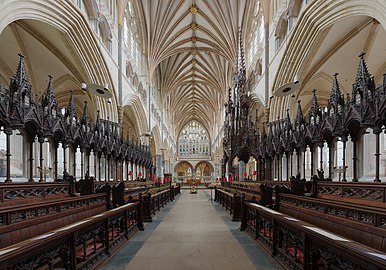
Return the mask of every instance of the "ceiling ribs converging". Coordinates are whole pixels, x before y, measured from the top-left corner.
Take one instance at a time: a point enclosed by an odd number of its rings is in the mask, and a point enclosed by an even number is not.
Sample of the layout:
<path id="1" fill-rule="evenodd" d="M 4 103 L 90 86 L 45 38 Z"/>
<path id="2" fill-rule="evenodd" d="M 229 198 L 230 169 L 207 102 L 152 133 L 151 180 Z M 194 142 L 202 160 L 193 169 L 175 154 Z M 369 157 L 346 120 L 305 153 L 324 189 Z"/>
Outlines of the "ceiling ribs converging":
<path id="1" fill-rule="evenodd" d="M 210 133 L 218 118 L 226 96 L 227 88 L 233 85 L 233 69 L 236 59 L 237 33 L 247 0 L 169 0 L 167 1 L 146 1 L 141 5 L 144 10 L 143 14 L 151 14 L 145 18 L 149 44 L 147 44 L 149 68 L 153 71 L 159 68 L 161 95 L 163 106 L 168 108 L 168 117 L 177 134 L 187 123 L 193 120 L 199 121 Z"/>

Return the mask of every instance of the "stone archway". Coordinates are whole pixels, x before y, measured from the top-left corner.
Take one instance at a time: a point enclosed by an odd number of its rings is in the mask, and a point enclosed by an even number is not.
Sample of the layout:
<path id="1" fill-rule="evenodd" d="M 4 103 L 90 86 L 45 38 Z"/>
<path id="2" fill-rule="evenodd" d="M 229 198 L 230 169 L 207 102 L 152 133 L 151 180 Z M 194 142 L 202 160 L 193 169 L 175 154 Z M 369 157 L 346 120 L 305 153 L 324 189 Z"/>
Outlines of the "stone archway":
<path id="1" fill-rule="evenodd" d="M 195 179 L 200 181 L 201 183 L 205 183 L 212 182 L 213 180 L 213 176 L 214 170 L 213 166 L 210 162 L 206 161 L 201 161 L 196 164 L 194 172 L 195 172 Z"/>
<path id="2" fill-rule="evenodd" d="M 186 183 L 191 180 L 193 179 L 193 175 L 194 169 L 193 165 L 190 162 L 186 161 L 181 161 L 177 163 L 174 168 L 175 175 L 177 176 L 177 182 L 182 183 Z"/>

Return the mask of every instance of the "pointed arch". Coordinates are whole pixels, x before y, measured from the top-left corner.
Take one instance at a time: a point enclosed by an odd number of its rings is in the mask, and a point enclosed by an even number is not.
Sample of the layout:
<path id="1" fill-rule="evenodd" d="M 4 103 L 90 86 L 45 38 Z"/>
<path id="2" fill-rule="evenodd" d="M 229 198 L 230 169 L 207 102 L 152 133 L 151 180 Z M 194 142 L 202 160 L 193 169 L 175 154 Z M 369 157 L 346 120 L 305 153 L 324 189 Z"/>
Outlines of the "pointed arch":
<path id="1" fill-rule="evenodd" d="M 158 125 L 155 125 L 152 129 L 151 131 L 152 139 L 155 144 L 156 150 L 156 155 L 160 155 L 162 154 L 161 150 L 162 146 L 162 142 Z"/>
<path id="2" fill-rule="evenodd" d="M 138 127 L 139 135 L 148 132 L 148 125 L 147 116 L 139 97 L 138 96 L 133 94 L 128 94 L 123 101 L 122 106 L 123 107 L 129 107 L 134 115 L 133 119 L 134 117 L 137 127 Z"/>
<path id="3" fill-rule="evenodd" d="M 358 16 L 367 16 L 376 19 L 386 30 L 386 7 L 383 0 L 350 2 L 343 0 L 336 0 L 332 6 L 328 1 L 315 1 L 310 3 L 305 11 L 301 15 L 290 37 L 282 59 L 273 83 L 272 89 L 276 89 L 292 80 L 297 75 L 304 76 L 301 72 L 305 69 L 315 54 L 315 50 L 323 39 L 324 32 L 338 21 L 349 17 Z M 320 14 L 320 10 L 323 10 L 323 14 Z M 291 65 L 286 64 L 291 62 Z"/>
<path id="4" fill-rule="evenodd" d="M 109 69 L 100 48 L 97 38 L 88 23 L 86 19 L 75 4 L 70 1 L 63 1 L 59 2 L 53 1 L 48 6 L 47 1 L 41 0 L 34 1 L 24 0 L 19 1 L 13 1 L 11 5 L 6 2 L 0 2 L 0 15 L 2 19 L 0 22 L 0 33 L 11 23 L 20 20 L 33 20 L 45 23 L 51 26 L 61 32 L 65 38 L 68 45 L 72 50 L 75 55 L 77 66 L 80 76 L 77 80 L 102 84 L 107 83 L 111 88 L 113 96 L 113 100 L 116 100 L 115 96 L 114 85 Z M 98 109 L 102 108 L 105 101 L 98 97 L 96 101 Z M 116 120 L 117 111 L 113 110 L 113 116 Z M 89 42 L 84 42 L 86 40 Z"/>

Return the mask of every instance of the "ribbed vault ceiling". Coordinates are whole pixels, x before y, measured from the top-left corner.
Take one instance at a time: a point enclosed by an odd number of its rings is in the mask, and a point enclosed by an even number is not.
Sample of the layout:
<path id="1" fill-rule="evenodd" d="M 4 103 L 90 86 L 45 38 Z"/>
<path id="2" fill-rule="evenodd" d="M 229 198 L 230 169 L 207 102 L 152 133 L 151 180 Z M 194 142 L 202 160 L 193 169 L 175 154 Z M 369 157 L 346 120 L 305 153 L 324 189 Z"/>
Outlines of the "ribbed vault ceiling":
<path id="1" fill-rule="evenodd" d="M 145 37 L 150 75 L 158 69 L 160 75 L 159 82 L 163 107 L 167 110 L 176 135 L 190 120 L 196 120 L 202 123 L 212 133 L 212 128 L 219 119 L 219 110 L 223 105 L 227 88 L 233 84 L 233 70 L 236 57 L 237 45 L 237 33 L 240 26 L 242 26 L 244 14 L 249 1 L 242 0 L 166 0 L 154 1 L 137 1 L 145 26 L 147 33 Z"/>

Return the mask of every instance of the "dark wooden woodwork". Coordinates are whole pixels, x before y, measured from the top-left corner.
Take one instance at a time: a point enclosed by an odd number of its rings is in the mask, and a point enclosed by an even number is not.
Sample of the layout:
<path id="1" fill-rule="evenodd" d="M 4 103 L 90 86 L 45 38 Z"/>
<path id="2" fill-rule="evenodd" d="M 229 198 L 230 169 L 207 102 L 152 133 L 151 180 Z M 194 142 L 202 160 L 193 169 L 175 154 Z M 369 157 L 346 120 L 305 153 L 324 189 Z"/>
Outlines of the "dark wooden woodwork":
<path id="1" fill-rule="evenodd" d="M 31 201 L 42 200 L 52 200 L 64 198 L 73 196 L 73 193 L 71 193 L 71 183 L 68 182 L 64 183 L 6 183 L 0 184 L 0 208 L 5 207 L 30 203 Z"/>
<path id="2" fill-rule="evenodd" d="M 124 196 L 125 192 L 125 183 L 123 182 L 119 182 L 119 183 L 115 185 L 112 189 L 112 196 L 113 198 L 112 203 L 113 207 L 115 207 L 123 205 L 126 203 Z"/>
<path id="3" fill-rule="evenodd" d="M 41 100 L 33 100 L 32 95 L 32 88 L 29 82 L 25 67 L 23 55 L 19 55 L 20 58 L 16 72 L 10 83 L 9 88 L 0 87 L 1 92 L 0 101 L 0 127 L 6 135 L 7 149 L 6 148 L 7 168 L 6 182 L 11 182 L 10 174 L 11 142 L 10 138 L 12 131 L 17 130 L 26 137 L 29 144 L 29 154 L 28 181 L 33 182 L 34 160 L 34 149 L 35 137 L 40 145 L 39 166 L 43 169 L 43 161 L 42 144 L 48 139 L 51 143 L 52 149 L 55 153 L 54 168 L 55 181 L 58 180 L 58 175 L 72 175 L 76 180 L 76 149 L 80 148 L 81 156 L 81 173 L 80 178 L 84 177 L 84 153 L 89 154 L 92 150 L 95 156 L 105 156 L 109 166 L 106 166 L 106 171 L 110 172 L 111 160 L 121 163 L 125 161 L 130 161 L 149 169 L 153 168 L 152 160 L 149 147 L 138 142 L 125 140 L 118 124 L 110 121 L 101 119 L 98 113 L 95 125 L 92 124 L 88 111 L 88 105 L 85 101 L 82 118 L 78 116 L 75 107 L 74 95 L 72 94 L 64 113 L 58 106 L 53 85 L 53 78 L 49 75 L 48 87 Z M 58 172 L 57 160 L 57 148 L 61 142 L 64 151 L 63 160 L 64 172 Z M 95 162 L 94 172 L 98 171 L 100 176 L 100 162 Z M 72 167 L 68 166 L 68 158 L 72 159 Z M 65 153 L 67 148 L 71 149 L 69 156 Z M 43 181 L 43 173 L 41 172 L 39 181 Z M 89 171 L 89 162 L 87 162 L 87 171 Z M 107 180 L 111 176 L 106 173 Z"/>
<path id="4" fill-rule="evenodd" d="M 292 123 L 288 111 L 285 118 L 265 123 L 259 123 L 263 128 L 260 134 L 258 118 L 253 124 L 250 120 L 253 113 L 251 109 L 253 105 L 247 95 L 248 87 L 245 76 L 245 67 L 241 36 L 240 32 L 238 44 L 238 62 L 236 66 L 236 72 L 233 91 L 229 88 L 228 100 L 225 106 L 225 112 L 223 145 L 222 180 L 225 176 L 225 163 L 230 168 L 235 156 L 246 163 L 252 155 L 260 164 L 265 164 L 265 178 L 258 177 L 259 180 L 273 180 L 276 176 L 278 180 L 282 180 L 282 158 L 285 153 L 288 159 L 288 153 L 297 152 L 297 167 L 296 174 L 300 172 L 305 179 L 306 165 L 306 151 L 309 146 L 311 153 L 311 179 L 315 173 L 314 153 L 316 146 L 323 148 L 324 143 L 327 143 L 329 150 L 329 165 L 328 178 L 332 178 L 332 172 L 335 149 L 334 145 L 339 139 L 343 144 L 343 181 L 347 181 L 346 169 L 348 164 L 353 166 L 353 181 L 358 181 L 357 141 L 363 136 L 363 130 L 372 129 L 376 137 L 375 144 L 375 182 L 380 182 L 380 133 L 385 130 L 386 118 L 386 73 L 382 84 L 376 87 L 373 78 L 369 72 L 362 53 L 359 57 L 359 65 L 351 96 L 344 97 L 340 89 L 337 72 L 333 77 L 331 94 L 327 102 L 327 107 L 323 109 L 319 106 L 315 90 L 313 91 L 312 104 L 306 117 L 304 116 L 299 100 L 297 110 L 296 117 Z M 346 151 L 347 143 L 350 136 L 353 143 L 353 160 L 349 162 Z M 322 166 L 322 156 L 320 161 Z"/>
<path id="5" fill-rule="evenodd" d="M 8 129 L 7 129 L 4 131 L 6 135 L 6 150 L 7 166 L 7 170 L 5 182 L 7 183 L 11 182 L 10 173 L 11 166 L 10 161 L 11 163 L 11 159 L 10 146 L 11 148 L 10 141 L 10 135 L 12 134 L 12 130 Z"/>
<path id="6" fill-rule="evenodd" d="M 386 213 L 385 209 L 380 207 L 357 205 L 349 203 L 322 199 L 309 198 L 301 196 L 286 194 L 280 194 L 279 205 L 278 210 L 281 212 L 310 223 L 317 226 L 355 241 L 376 249 L 382 252 L 386 252 Z"/>
<path id="7" fill-rule="evenodd" d="M 253 203 L 244 202 L 244 211 L 241 229 L 245 229 L 262 247 L 266 249 L 281 266 L 285 269 L 304 269 L 308 270 L 319 269 L 372 269 L 377 270 L 386 268 L 386 261 L 380 257 L 384 254 L 378 251 L 360 244 L 354 241 L 334 235 L 310 224 L 297 219 Z"/>
<path id="8" fill-rule="evenodd" d="M 107 202 L 105 194 L 94 194 L 88 196 L 65 198 L 58 200 L 47 200 L 43 202 L 40 200 L 31 201 L 31 203 L 20 205 L 4 207 L 0 207 L 0 240 L 0 248 L 4 248 L 11 245 L 50 231 L 70 224 L 99 213 L 106 211 Z"/>
<path id="9" fill-rule="evenodd" d="M 32 269 L 47 269 L 52 268 L 75 269 L 98 269 L 112 255 L 119 250 L 138 229 L 141 229 L 142 223 L 140 211 L 141 207 L 139 201 L 122 206 L 117 209 L 111 210 L 83 220 L 28 240 L 19 243 L 9 247 L 9 251 L 0 256 L 0 269 L 13 269 L 24 268 L 28 265 Z"/>
<path id="10" fill-rule="evenodd" d="M 355 204 L 366 205 L 371 206 L 382 207 L 386 207 L 386 185 L 381 183 L 345 183 L 333 182 L 317 181 L 314 183 L 316 186 L 316 191 L 315 196 L 318 198 L 337 201 L 348 202 Z"/>

